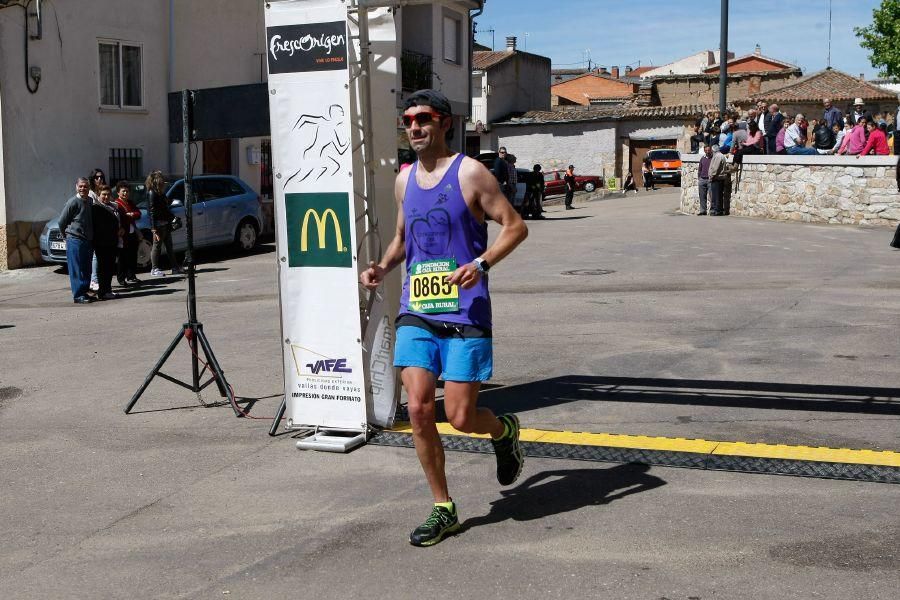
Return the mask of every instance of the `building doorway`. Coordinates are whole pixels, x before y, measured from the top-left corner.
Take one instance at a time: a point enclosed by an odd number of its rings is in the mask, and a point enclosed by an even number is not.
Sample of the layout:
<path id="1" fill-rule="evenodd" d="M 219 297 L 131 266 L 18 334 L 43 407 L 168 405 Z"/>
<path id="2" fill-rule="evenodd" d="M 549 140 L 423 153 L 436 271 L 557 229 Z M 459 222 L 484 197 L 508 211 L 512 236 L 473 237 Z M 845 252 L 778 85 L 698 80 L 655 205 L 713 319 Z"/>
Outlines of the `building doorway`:
<path id="1" fill-rule="evenodd" d="M 629 155 L 629 170 L 632 174 L 636 185 L 640 186 L 643 182 L 642 169 L 641 167 L 644 159 L 650 150 L 660 148 L 677 148 L 677 141 L 673 139 L 669 140 L 639 140 L 631 139 L 629 145 L 630 150 Z"/>

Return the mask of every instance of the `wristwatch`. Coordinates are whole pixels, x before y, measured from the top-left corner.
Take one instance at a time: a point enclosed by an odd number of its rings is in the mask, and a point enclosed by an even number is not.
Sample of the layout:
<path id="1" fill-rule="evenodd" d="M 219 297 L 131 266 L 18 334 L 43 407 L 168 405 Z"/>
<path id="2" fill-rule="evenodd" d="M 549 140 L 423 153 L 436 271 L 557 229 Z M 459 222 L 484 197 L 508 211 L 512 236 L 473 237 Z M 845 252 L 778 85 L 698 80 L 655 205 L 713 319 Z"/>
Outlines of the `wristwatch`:
<path id="1" fill-rule="evenodd" d="M 474 259 L 474 263 L 478 271 L 482 273 L 487 273 L 490 268 L 490 264 L 484 259 L 479 257 Z"/>

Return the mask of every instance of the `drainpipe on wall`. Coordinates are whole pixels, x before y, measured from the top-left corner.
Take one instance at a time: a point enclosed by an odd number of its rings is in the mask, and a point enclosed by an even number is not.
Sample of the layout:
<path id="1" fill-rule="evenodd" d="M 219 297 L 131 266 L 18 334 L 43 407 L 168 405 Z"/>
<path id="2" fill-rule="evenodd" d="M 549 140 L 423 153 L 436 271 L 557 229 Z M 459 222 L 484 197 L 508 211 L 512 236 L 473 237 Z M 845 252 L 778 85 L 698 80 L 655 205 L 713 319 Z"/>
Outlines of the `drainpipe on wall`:
<path id="1" fill-rule="evenodd" d="M 167 92 L 172 93 L 174 86 L 174 60 L 175 44 L 174 21 L 174 0 L 169 0 L 169 32 L 168 49 L 167 72 Z M 173 144 L 170 143 L 167 135 L 167 173 L 174 173 L 174 166 L 175 156 Z M 166 96 L 166 106 L 168 106 L 168 93 Z"/>
<path id="2" fill-rule="evenodd" d="M 473 105 L 472 93 L 473 89 L 472 80 L 472 67 L 474 60 L 474 48 L 476 32 L 476 24 L 474 19 L 482 14 L 484 2 L 483 1 L 477 10 L 469 10 L 470 28 L 471 33 L 469 41 L 469 46 L 468 61 L 466 67 L 467 71 L 468 105 L 468 119 L 472 119 Z M 462 127 L 462 152 L 465 153 L 466 146 L 465 121 Z M 485 107 L 487 101 L 485 97 Z"/>

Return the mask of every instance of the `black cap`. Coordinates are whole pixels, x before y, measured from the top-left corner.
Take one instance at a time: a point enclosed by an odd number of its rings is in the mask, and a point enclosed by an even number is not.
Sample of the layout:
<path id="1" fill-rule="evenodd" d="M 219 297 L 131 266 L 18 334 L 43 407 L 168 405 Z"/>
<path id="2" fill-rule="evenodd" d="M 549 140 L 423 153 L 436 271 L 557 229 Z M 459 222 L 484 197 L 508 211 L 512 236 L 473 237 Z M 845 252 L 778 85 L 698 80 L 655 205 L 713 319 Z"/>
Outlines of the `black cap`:
<path id="1" fill-rule="evenodd" d="M 428 106 L 445 115 L 452 116 L 452 110 L 449 99 L 439 91 L 431 89 L 423 89 L 414 92 L 407 98 L 404 104 L 404 110 L 416 106 Z"/>

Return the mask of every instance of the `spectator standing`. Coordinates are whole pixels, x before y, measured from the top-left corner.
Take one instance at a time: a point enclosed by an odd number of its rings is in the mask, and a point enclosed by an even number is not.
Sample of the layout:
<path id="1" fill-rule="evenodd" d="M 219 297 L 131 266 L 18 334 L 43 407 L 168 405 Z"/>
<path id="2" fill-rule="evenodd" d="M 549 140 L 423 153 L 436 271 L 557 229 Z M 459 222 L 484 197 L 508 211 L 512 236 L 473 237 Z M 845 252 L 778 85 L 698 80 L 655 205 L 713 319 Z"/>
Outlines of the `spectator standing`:
<path id="1" fill-rule="evenodd" d="M 150 173 L 145 183 L 148 194 L 151 230 L 153 238 L 153 244 L 151 252 L 151 261 L 152 265 L 151 276 L 156 277 L 161 277 L 165 275 L 159 267 L 160 254 L 164 246 L 172 268 L 172 275 L 177 275 L 182 273 L 173 251 L 171 235 L 171 229 L 174 216 L 171 210 L 169 201 L 164 192 L 164 179 L 161 171 L 156 170 Z"/>
<path id="2" fill-rule="evenodd" d="M 872 121 L 872 116 L 871 112 L 866 110 L 863 99 L 861 98 L 856 98 L 853 107 L 852 112 L 848 112 L 848 117 L 852 124 L 856 125 L 860 119 L 865 119 L 867 122 Z"/>
<path id="3" fill-rule="evenodd" d="M 719 146 L 713 146 L 708 170 L 709 182 L 710 201 L 709 214 L 712 216 L 718 216 L 723 214 L 723 187 L 726 180 L 727 163 L 725 155 L 721 153 Z"/>
<path id="4" fill-rule="evenodd" d="M 766 114 L 765 118 L 763 131 L 766 138 L 766 149 L 768 154 L 777 154 L 777 139 L 783 128 L 784 116 L 779 112 L 779 108 L 777 104 L 772 104 Z"/>
<path id="5" fill-rule="evenodd" d="M 140 234 L 135 224 L 141 215 L 141 211 L 130 201 L 130 189 L 127 183 L 120 181 L 116 187 L 117 197 L 116 202 L 124 234 L 122 238 L 122 246 L 119 253 L 117 265 L 117 279 L 120 286 L 126 287 L 130 284 L 141 283 L 136 276 L 137 251 L 140 238 Z"/>
<path id="6" fill-rule="evenodd" d="M 866 145 L 866 137 L 865 133 L 866 121 L 864 117 L 857 120 L 855 124 L 849 133 L 845 133 L 844 139 L 840 148 L 838 154 L 858 155 Z"/>
<path id="7" fill-rule="evenodd" d="M 703 149 L 703 155 L 700 159 L 698 173 L 698 182 L 700 209 L 698 216 L 707 215 L 709 193 L 710 189 L 709 168 L 713 153 L 712 146 L 706 145 Z"/>
<path id="8" fill-rule="evenodd" d="M 111 284 L 115 268 L 115 262 L 120 240 L 123 233 L 116 203 L 112 199 L 111 189 L 106 184 L 98 187 L 98 200 L 92 204 L 92 214 L 94 234 L 93 242 L 98 266 L 98 278 L 99 288 L 97 292 L 98 296 L 101 300 L 110 300 L 119 296 L 112 291 Z"/>
<path id="9" fill-rule="evenodd" d="M 516 167 L 516 157 L 511 154 L 507 154 L 506 161 L 507 161 L 508 177 L 507 187 L 508 191 L 506 195 L 508 200 L 516 209 L 521 211 L 522 207 L 516 207 L 516 200 L 515 202 L 518 180 L 518 173 Z"/>
<path id="10" fill-rule="evenodd" d="M 104 172 L 98 168 L 94 168 L 89 175 L 90 189 L 89 194 L 93 202 L 97 202 L 99 197 L 99 187 L 102 185 L 107 185 Z M 98 279 L 98 260 L 95 252 L 92 257 L 91 278 L 90 288 L 94 291 L 98 290 L 99 286 Z"/>
<path id="11" fill-rule="evenodd" d="M 817 153 L 814 148 L 806 147 L 806 140 L 804 122 L 805 120 L 803 114 L 796 114 L 793 124 L 788 127 L 783 138 L 783 142 L 786 153 L 790 155 L 812 155 Z"/>
<path id="12" fill-rule="evenodd" d="M 565 209 L 569 210 L 573 208 L 572 204 L 576 187 L 576 181 L 574 173 L 574 165 L 569 165 L 564 176 L 565 190 Z"/>
<path id="13" fill-rule="evenodd" d="M 642 173 L 643 183 L 645 191 L 656 190 L 652 169 L 652 162 L 649 156 L 646 156 L 642 162 Z"/>
<path id="14" fill-rule="evenodd" d="M 509 167 L 507 161 L 507 149 L 501 146 L 498 150 L 498 155 L 493 164 L 493 173 L 498 182 L 501 192 L 509 199 L 508 187 L 509 179 Z"/>
<path id="15" fill-rule="evenodd" d="M 526 198 L 524 211 L 526 215 L 530 215 L 531 219 L 544 219 L 542 205 L 545 189 L 544 175 L 540 164 L 535 164 L 526 183 Z"/>
<path id="16" fill-rule="evenodd" d="M 840 128 L 843 129 L 844 122 L 843 113 L 838 108 L 834 107 L 831 100 L 826 98 L 823 101 L 824 110 L 823 115 L 823 119 L 827 124 L 830 130 L 834 127 L 835 124 L 839 124 Z"/>
<path id="17" fill-rule="evenodd" d="M 891 152 L 887 144 L 886 129 L 886 122 L 882 121 L 877 124 L 873 122 L 868 123 L 869 137 L 867 142 L 857 158 L 870 154 L 886 156 Z"/>
<path id="18" fill-rule="evenodd" d="M 58 219 L 58 226 L 66 242 L 67 266 L 74 303 L 85 304 L 92 302 L 93 298 L 88 295 L 90 282 L 93 233 L 92 201 L 89 195 L 90 185 L 88 178 L 81 177 L 76 180 L 76 194 L 67 201 Z"/>

